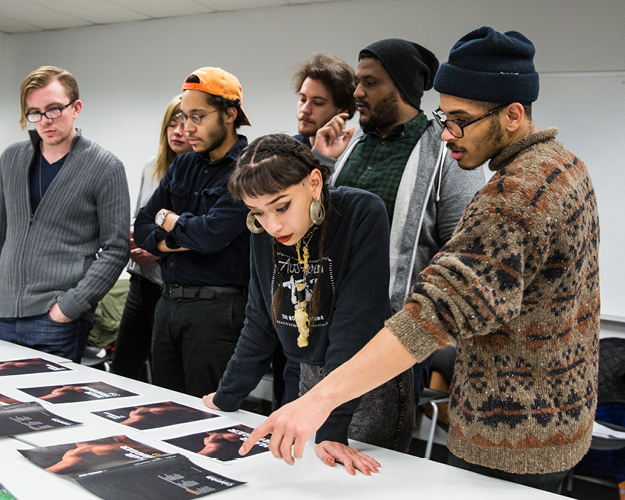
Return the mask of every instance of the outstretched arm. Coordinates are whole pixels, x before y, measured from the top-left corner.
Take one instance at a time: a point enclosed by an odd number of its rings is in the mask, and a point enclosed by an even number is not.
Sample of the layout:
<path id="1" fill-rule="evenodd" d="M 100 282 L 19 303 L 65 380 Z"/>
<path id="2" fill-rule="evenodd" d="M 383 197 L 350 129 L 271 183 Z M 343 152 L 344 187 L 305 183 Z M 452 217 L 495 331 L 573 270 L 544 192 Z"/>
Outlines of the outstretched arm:
<path id="1" fill-rule="evenodd" d="M 245 455 L 257 440 L 272 432 L 269 448 L 275 458 L 283 459 L 289 465 L 294 465 L 294 458 L 302 458 L 305 443 L 324 422 L 334 408 L 375 388 L 408 369 L 418 361 L 413 356 L 399 341 L 389 329 L 383 328 L 365 347 L 350 360 L 334 370 L 323 380 L 302 397 L 272 413 L 266 421 L 255 429 L 239 451 L 240 455 Z"/>

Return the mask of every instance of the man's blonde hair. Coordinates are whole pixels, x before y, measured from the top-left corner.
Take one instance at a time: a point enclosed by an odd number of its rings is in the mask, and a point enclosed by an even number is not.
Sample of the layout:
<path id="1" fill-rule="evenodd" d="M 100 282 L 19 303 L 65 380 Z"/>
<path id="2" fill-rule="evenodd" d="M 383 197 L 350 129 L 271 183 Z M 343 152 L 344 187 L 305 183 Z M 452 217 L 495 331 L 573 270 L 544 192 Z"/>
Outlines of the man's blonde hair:
<path id="1" fill-rule="evenodd" d="M 72 74 L 63 69 L 51 66 L 42 66 L 29 74 L 22 83 L 20 89 L 20 94 L 21 112 L 20 123 L 22 130 L 26 128 L 27 124 L 26 114 L 27 110 L 26 98 L 31 91 L 45 87 L 50 84 L 53 80 L 58 80 L 71 102 L 75 101 L 79 99 L 79 88 L 76 80 Z"/>

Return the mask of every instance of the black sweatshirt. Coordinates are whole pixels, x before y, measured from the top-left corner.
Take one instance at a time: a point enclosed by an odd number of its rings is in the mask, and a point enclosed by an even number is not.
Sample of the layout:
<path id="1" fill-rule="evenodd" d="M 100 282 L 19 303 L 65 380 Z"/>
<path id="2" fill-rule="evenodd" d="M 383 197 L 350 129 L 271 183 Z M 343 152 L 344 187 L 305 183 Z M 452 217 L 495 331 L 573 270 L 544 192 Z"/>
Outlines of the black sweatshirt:
<path id="1" fill-rule="evenodd" d="M 319 260 L 319 247 L 320 229 L 315 230 L 309 245 L 310 255 L 306 287 L 309 295 L 317 278 L 321 280 L 321 308 L 310 332 L 309 345 L 303 348 L 297 346 L 298 331 L 293 317 L 295 304 L 295 282 L 302 277 L 301 266 L 298 262 L 295 245 L 287 246 L 276 243 L 279 265 L 277 269 L 274 264 L 272 247 L 275 240 L 265 232 L 251 237 L 251 275 L 245 324 L 234 354 L 220 383 L 213 402 L 223 411 L 236 411 L 243 399 L 252 391 L 269 368 L 274 351 L 279 341 L 287 357 L 293 361 L 324 367 L 327 374 L 351 358 L 383 327 L 384 321 L 391 313 L 388 291 L 389 279 L 389 223 L 384 204 L 377 196 L 359 189 L 342 187 L 329 190 L 333 209 L 329 212 L 321 266 Z M 317 433 L 316 442 L 330 440 L 347 444 L 348 429 L 352 415 L 360 402 L 358 398 L 335 409 Z M 273 294 L 281 281 L 283 287 L 277 320 L 277 335 L 271 317 L 271 305 Z"/>

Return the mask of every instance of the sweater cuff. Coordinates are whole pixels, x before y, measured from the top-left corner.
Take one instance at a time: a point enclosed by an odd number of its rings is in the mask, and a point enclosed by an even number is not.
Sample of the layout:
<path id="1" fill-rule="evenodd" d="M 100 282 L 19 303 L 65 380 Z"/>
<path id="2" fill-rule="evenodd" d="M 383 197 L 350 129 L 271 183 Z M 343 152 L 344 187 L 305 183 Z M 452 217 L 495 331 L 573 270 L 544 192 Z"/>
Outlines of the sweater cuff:
<path id="1" fill-rule="evenodd" d="M 313 147 L 312 152 L 315 157 L 321 164 L 329 167 L 333 169 L 336 163 L 337 159 L 323 154 Z"/>
<path id="2" fill-rule="evenodd" d="M 67 292 L 57 297 L 57 303 L 61 311 L 65 316 L 71 320 L 77 319 L 82 313 L 87 311 L 91 308 L 88 303 L 82 304 L 74 298 Z"/>
<path id="3" fill-rule="evenodd" d="M 349 427 L 351 420 L 351 416 L 331 414 L 322 426 L 318 430 L 315 437 L 315 443 L 318 444 L 324 441 L 332 441 L 341 443 L 348 446 L 349 444 L 347 439 Z"/>
<path id="4" fill-rule="evenodd" d="M 244 398 L 235 396 L 234 394 L 230 394 L 223 392 L 219 387 L 213 398 L 213 403 L 221 410 L 227 412 L 233 412 L 239 410 L 241 403 Z"/>
<path id="5" fill-rule="evenodd" d="M 385 321 L 385 327 L 389 329 L 412 355 L 420 362 L 424 360 L 435 351 L 441 348 L 436 340 L 421 327 L 413 315 L 404 308 Z"/>

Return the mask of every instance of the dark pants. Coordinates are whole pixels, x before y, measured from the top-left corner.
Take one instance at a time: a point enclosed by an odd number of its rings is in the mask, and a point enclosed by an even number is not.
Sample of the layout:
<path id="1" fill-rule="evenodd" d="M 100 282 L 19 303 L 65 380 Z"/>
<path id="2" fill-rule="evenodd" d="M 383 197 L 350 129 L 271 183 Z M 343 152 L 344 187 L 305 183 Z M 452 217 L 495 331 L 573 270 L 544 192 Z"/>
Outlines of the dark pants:
<path id="1" fill-rule="evenodd" d="M 67 323 L 59 323 L 52 320 L 48 312 L 42 314 L 23 318 L 0 318 L 0 340 L 3 340 L 35 349 L 47 353 L 63 357 L 79 363 L 82 357 L 92 325 L 90 321 L 80 318 Z"/>
<path id="2" fill-rule="evenodd" d="M 407 453 L 414 429 L 415 415 L 415 407 L 412 368 L 390 380 L 362 396 L 359 406 L 354 412 L 348 433 L 349 438 L 378 446 Z M 301 363 L 300 368 L 300 393 L 304 394 L 325 377 L 325 368 Z"/>
<path id="3" fill-rule="evenodd" d="M 300 367 L 300 363 L 290 360 L 287 357 L 283 372 L 284 384 L 284 395 L 282 401 L 283 405 L 293 401 L 299 397 Z"/>
<path id="4" fill-rule="evenodd" d="M 112 367 L 114 373 L 134 379 L 139 381 L 151 350 L 155 306 L 161 295 L 161 287 L 143 276 L 133 274 L 130 278 L 130 285 L 120 324 L 118 336 L 116 341 Z"/>
<path id="5" fill-rule="evenodd" d="M 490 477 L 496 478 L 550 492 L 560 494 L 562 484 L 568 473 L 568 470 L 553 473 L 537 474 L 515 474 L 470 463 L 460 458 L 449 452 L 447 464 L 456 467 L 474 472 Z"/>
<path id="6" fill-rule="evenodd" d="M 156 306 L 152 344 L 152 367 L 154 383 L 159 386 L 199 397 L 216 391 L 217 387 L 236 346 L 244 320 L 244 313 L 247 297 L 246 288 L 237 293 L 218 293 L 211 299 L 190 299 L 186 298 L 174 299 L 162 295 Z"/>

